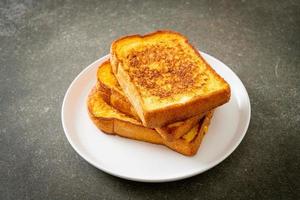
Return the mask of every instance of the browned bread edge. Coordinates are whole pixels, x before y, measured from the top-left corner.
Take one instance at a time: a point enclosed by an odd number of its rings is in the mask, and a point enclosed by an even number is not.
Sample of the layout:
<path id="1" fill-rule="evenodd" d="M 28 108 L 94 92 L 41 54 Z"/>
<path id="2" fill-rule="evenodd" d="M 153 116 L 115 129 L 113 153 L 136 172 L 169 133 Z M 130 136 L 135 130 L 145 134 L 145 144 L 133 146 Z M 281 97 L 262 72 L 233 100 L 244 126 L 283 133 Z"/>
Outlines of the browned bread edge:
<path id="1" fill-rule="evenodd" d="M 155 130 L 125 121 L 114 118 L 98 117 L 94 117 L 91 112 L 91 108 L 89 102 L 90 97 L 98 90 L 94 87 L 91 91 L 88 98 L 87 102 L 88 112 L 90 117 L 93 122 L 99 129 L 108 134 L 113 135 L 117 135 L 128 138 L 151 143 L 164 145 L 175 151 L 187 156 L 192 156 L 196 154 L 203 138 L 208 128 L 211 119 L 213 114 L 211 111 L 205 117 L 199 127 L 197 135 L 194 140 L 188 143 L 182 139 L 180 139 L 173 141 L 167 141 L 163 140 L 159 134 Z"/>

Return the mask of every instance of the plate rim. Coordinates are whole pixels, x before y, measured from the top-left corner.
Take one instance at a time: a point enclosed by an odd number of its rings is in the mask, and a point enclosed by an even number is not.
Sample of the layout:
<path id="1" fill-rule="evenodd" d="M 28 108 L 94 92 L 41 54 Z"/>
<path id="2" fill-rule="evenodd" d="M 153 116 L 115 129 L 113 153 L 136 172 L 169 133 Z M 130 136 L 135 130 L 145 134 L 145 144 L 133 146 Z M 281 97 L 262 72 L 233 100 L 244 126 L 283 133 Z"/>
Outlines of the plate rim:
<path id="1" fill-rule="evenodd" d="M 245 86 L 243 83 L 234 71 L 224 63 L 215 57 L 203 51 L 198 50 L 202 57 L 206 56 L 216 60 L 221 63 L 232 73 L 233 73 L 238 82 L 240 82 L 241 88 L 245 93 L 247 110 L 248 112 L 247 119 L 246 123 L 241 132 L 240 136 L 234 145 L 230 146 L 229 151 L 218 159 L 212 162 L 203 168 L 202 168 L 191 173 L 179 174 L 178 176 L 163 178 L 158 178 L 150 179 L 135 177 L 127 176 L 120 173 L 110 171 L 110 170 L 98 165 L 91 159 L 82 153 L 73 141 L 68 133 L 66 126 L 65 117 L 64 110 L 65 112 L 66 103 L 67 99 L 70 94 L 72 88 L 77 81 L 84 73 L 92 68 L 92 66 L 99 62 L 99 64 L 105 61 L 105 60 L 111 56 L 108 54 L 99 58 L 90 64 L 81 71 L 70 84 L 64 96 L 63 101 L 61 108 L 61 120 L 64 132 L 67 139 L 76 153 L 80 155 L 83 159 L 93 166 L 102 171 L 113 176 L 133 181 L 158 183 L 159 182 L 168 182 L 180 180 L 195 176 L 204 172 L 216 166 L 222 162 L 227 158 L 235 151 L 242 141 L 246 134 L 251 120 L 251 104 L 249 96 Z"/>

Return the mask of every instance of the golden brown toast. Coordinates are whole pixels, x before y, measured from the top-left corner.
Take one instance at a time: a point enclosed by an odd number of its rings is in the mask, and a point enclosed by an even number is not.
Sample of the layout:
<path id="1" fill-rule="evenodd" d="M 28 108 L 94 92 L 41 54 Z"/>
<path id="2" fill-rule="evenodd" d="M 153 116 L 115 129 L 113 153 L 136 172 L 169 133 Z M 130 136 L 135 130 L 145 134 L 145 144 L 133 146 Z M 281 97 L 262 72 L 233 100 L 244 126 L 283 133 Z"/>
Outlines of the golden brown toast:
<path id="1" fill-rule="evenodd" d="M 128 115 L 133 117 L 138 120 L 139 120 L 139 118 L 136 113 L 134 109 L 131 105 L 127 98 L 124 94 L 117 80 L 112 72 L 112 70 L 109 59 L 107 60 L 101 64 L 98 68 L 97 73 L 97 81 L 98 79 L 97 87 L 103 98 L 105 102 L 111 105 L 118 110 Z"/>
<path id="2" fill-rule="evenodd" d="M 216 73 L 202 57 L 199 53 L 188 41 L 185 37 L 178 33 L 169 31 L 158 31 L 143 36 L 139 35 L 126 36 L 113 42 L 111 46 L 111 61 L 113 72 L 125 94 L 143 123 L 146 127 L 161 127 L 171 123 L 189 118 L 208 111 L 227 102 L 230 97 L 230 88 L 227 82 Z"/>
<path id="3" fill-rule="evenodd" d="M 98 89 L 101 95 L 105 102 L 120 111 L 130 116 L 132 116 L 139 120 L 139 119 L 135 111 L 126 97 L 123 92 L 119 85 L 117 80 L 112 72 L 111 66 L 109 60 L 107 60 L 98 67 L 97 75 L 98 85 Z M 163 139 L 170 141 L 178 139 L 189 131 L 192 127 L 196 125 L 199 121 L 205 114 L 202 114 L 189 118 L 183 121 L 173 123 L 159 128 L 154 129 L 160 134 Z"/>
<path id="4" fill-rule="evenodd" d="M 212 112 L 210 112 L 196 125 L 185 135 L 181 138 L 171 142 L 165 140 L 154 130 L 143 126 L 142 123 L 120 112 L 109 105 L 104 101 L 98 89 L 97 90 L 95 86 L 90 93 L 88 98 L 87 103 L 89 114 L 92 120 L 96 126 L 104 132 L 108 134 L 118 135 L 124 137 L 141 141 L 164 145 L 175 151 L 180 153 L 184 155 L 190 156 L 195 155 L 206 132 L 207 132 L 211 117 L 212 117 Z"/>

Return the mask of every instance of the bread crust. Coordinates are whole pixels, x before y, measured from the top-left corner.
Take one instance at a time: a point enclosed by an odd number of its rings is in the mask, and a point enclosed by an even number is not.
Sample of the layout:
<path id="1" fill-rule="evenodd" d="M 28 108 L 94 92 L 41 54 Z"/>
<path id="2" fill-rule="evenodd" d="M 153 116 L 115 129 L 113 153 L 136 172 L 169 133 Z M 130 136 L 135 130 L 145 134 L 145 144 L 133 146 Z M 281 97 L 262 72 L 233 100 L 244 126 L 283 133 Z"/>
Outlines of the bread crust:
<path id="1" fill-rule="evenodd" d="M 198 132 L 196 137 L 189 143 L 182 139 L 178 139 L 174 141 L 169 141 L 163 140 L 161 136 L 153 129 L 147 128 L 143 126 L 138 124 L 134 124 L 128 121 L 126 121 L 107 116 L 103 117 L 95 117 L 92 112 L 92 107 L 93 105 L 91 100 L 97 91 L 95 86 L 91 91 L 88 97 L 87 103 L 88 111 L 90 117 L 93 122 L 99 129 L 108 134 L 112 135 L 116 135 L 136 140 L 158 144 L 164 145 L 175 151 L 187 156 L 192 156 L 196 154 L 202 140 L 204 136 L 207 131 L 210 121 L 212 117 L 212 112 L 209 112 L 201 122 L 200 121 Z"/>
<path id="2" fill-rule="evenodd" d="M 103 80 L 103 76 L 106 76 L 106 79 L 110 79 L 110 76 L 114 76 L 115 75 L 110 75 L 110 73 L 102 69 L 112 68 L 111 67 L 109 59 L 108 59 L 102 63 L 98 68 L 97 73 L 97 82 L 96 86 L 101 95 L 103 99 L 107 104 L 111 105 L 122 112 L 126 114 L 135 118 L 136 120 L 140 121 L 140 120 L 137 114 L 134 109 L 131 105 L 127 98 L 120 90 L 120 88 L 113 85 L 108 84 Z M 105 73 L 101 72 L 103 71 L 107 72 Z"/>
<path id="3" fill-rule="evenodd" d="M 157 128 L 154 129 L 161 135 L 161 136 L 164 140 L 171 141 L 178 139 L 184 135 L 193 127 L 197 124 L 198 124 L 200 120 L 204 117 L 206 113 L 202 113 L 204 114 L 199 115 L 189 118 L 186 120 L 171 124 L 163 127 Z M 179 123 L 178 125 L 174 127 L 175 123 L 176 124 Z"/>
<path id="4" fill-rule="evenodd" d="M 90 118 L 97 127 L 105 133 L 111 135 L 117 135 L 123 137 L 140 141 L 148 142 L 150 143 L 163 145 L 177 152 L 187 156 L 192 156 L 196 154 L 199 148 L 205 134 L 206 134 L 208 125 L 209 125 L 212 116 L 206 116 L 204 119 L 203 125 L 199 127 L 197 135 L 193 141 L 189 143 L 186 142 L 182 139 L 178 139 L 173 141 L 169 141 L 163 140 L 160 136 L 155 130 L 144 127 L 127 122 L 112 118 L 110 119 L 95 117 L 90 113 L 89 114 Z"/>
<path id="5" fill-rule="evenodd" d="M 144 35 L 136 35 L 126 36 L 121 38 L 117 40 L 112 43 L 110 52 L 111 56 L 110 58 L 113 70 L 114 73 L 125 93 L 132 104 L 144 125 L 145 126 L 151 128 L 160 127 L 195 116 L 213 109 L 229 101 L 231 92 L 228 83 L 214 71 L 211 67 L 203 58 L 197 50 L 188 42 L 187 38 L 179 33 L 173 31 L 165 30 L 160 30 L 155 32 Z M 201 96 L 195 97 L 185 103 L 179 103 L 166 106 L 162 108 L 158 108 L 154 110 L 149 110 L 145 109 L 144 103 L 138 90 L 134 84 L 128 84 L 132 82 L 131 81 L 129 76 L 125 74 L 120 70 L 123 66 L 122 59 L 118 58 L 116 51 L 116 44 L 117 42 L 135 38 L 142 38 L 151 37 L 157 34 L 174 34 L 179 36 L 184 39 L 185 42 L 206 65 L 208 70 L 212 73 L 214 77 L 224 83 L 224 88 L 210 94 L 206 96 Z"/>

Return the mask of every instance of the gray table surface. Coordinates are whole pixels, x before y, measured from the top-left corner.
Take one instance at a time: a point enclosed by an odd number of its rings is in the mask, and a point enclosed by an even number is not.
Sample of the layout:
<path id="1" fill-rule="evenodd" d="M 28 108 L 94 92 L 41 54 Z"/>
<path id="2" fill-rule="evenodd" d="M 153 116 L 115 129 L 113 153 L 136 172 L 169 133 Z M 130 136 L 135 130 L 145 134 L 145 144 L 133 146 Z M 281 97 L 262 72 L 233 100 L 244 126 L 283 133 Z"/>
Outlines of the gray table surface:
<path id="1" fill-rule="evenodd" d="M 167 1 L 77 1 L 35 1 L 29 0 L 13 1 L 0 1 L 0 157 L 0 199 L 168 199 L 299 199 L 300 94 L 300 5 L 299 1 Z M 222 60 L 241 78 L 249 93 L 252 109 L 251 121 L 246 137 L 234 153 L 219 165 L 205 173 L 185 180 L 170 183 L 152 184 L 141 183 L 124 180 L 111 176 L 95 168 L 86 162 L 72 149 L 63 132 L 60 115 L 63 97 L 71 81 L 90 63 L 109 52 L 109 47 L 112 41 L 120 36 L 128 34 L 150 32 L 157 29 L 170 29 L 181 32 L 189 38 L 194 46 Z"/>

